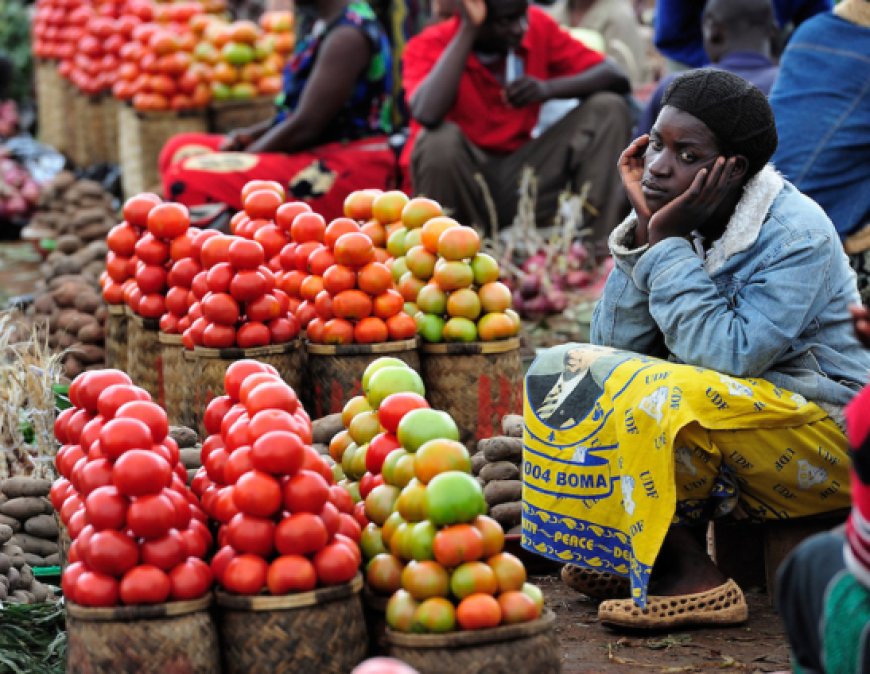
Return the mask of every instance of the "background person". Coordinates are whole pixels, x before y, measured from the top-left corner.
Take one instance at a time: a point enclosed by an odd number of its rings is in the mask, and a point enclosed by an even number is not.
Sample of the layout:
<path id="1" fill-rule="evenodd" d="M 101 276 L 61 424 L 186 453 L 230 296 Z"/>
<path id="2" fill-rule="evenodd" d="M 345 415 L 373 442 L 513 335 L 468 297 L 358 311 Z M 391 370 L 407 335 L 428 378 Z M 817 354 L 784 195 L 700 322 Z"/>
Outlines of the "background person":
<path id="1" fill-rule="evenodd" d="M 160 155 L 160 170 L 166 196 L 187 205 L 222 202 L 236 209 L 241 207 L 239 194 L 243 185 L 253 179 L 277 180 L 286 186 L 289 196 L 307 201 L 328 220 L 342 214 L 342 202 L 351 190 L 367 188 L 388 188 L 395 179 L 395 156 L 384 135 L 391 127 L 390 96 L 391 56 L 389 43 L 370 6 L 361 0 L 313 0 L 312 7 L 318 18 L 311 32 L 299 42 L 284 72 L 284 87 L 277 116 L 253 127 L 235 130 L 226 136 L 205 134 L 180 134 L 169 141 Z"/>
<path id="2" fill-rule="evenodd" d="M 525 165 L 533 167 L 538 181 L 537 226 L 551 225 L 560 192 L 571 187 L 576 193 L 587 180 L 591 185 L 588 199 L 597 214 L 593 220 L 596 236 L 602 241 L 624 212 L 624 198 L 610 169 L 631 130 L 630 108 L 622 95 L 629 91 L 629 81 L 616 65 L 569 36 L 544 11 L 521 0 L 462 0 L 462 15 L 427 28 L 410 40 L 404 55 L 404 81 L 412 117 L 411 136 L 405 148 L 403 164 L 409 167 L 414 192 L 438 200 L 462 223 L 491 231 L 492 223 L 486 207 L 486 190 L 492 197 L 500 226 L 509 225 L 515 217 L 521 171 Z M 583 98 L 585 102 L 537 138 L 531 138 L 543 101 L 566 98 Z M 507 77 L 508 55 L 520 57 L 510 61 L 515 70 Z"/>

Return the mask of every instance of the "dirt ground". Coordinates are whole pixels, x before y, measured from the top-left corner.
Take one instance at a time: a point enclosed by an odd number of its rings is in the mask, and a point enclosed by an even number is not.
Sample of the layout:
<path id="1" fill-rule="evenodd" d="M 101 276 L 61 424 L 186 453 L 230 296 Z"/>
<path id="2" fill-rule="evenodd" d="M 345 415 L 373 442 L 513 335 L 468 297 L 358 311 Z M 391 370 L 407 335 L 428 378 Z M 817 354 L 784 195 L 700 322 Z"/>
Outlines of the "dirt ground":
<path id="1" fill-rule="evenodd" d="M 637 633 L 628 635 L 615 632 L 600 625 L 597 618 L 597 603 L 565 586 L 557 574 L 534 576 L 530 579 L 544 590 L 547 605 L 557 614 L 557 628 L 561 649 L 564 674 L 585 674 L 690 673 L 722 670 L 755 674 L 789 670 L 788 649 L 781 623 L 765 592 L 751 591 L 746 593 L 750 608 L 750 620 L 745 626 L 713 629 L 687 629 L 674 632 L 653 634 Z"/>

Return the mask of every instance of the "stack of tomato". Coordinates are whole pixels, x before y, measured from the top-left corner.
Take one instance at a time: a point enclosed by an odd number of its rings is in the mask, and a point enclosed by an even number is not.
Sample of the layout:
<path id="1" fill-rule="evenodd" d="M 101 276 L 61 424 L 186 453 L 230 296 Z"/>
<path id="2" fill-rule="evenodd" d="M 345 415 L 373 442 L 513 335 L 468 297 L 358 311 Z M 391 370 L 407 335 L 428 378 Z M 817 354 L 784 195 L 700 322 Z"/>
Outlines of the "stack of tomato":
<path id="1" fill-rule="evenodd" d="M 360 493 L 365 499 L 365 513 L 370 522 L 361 533 L 361 547 L 366 560 L 366 579 L 373 592 L 391 596 L 386 610 L 389 627 L 402 631 L 444 632 L 456 629 L 476 629 L 532 620 L 540 616 L 543 605 L 540 591 L 526 582 L 526 572 L 521 560 L 503 550 L 504 534 L 499 523 L 485 515 L 486 505 L 480 485 L 471 475 L 471 461 L 454 421 L 447 413 L 429 408 L 411 369 L 400 360 L 381 358 L 370 365 L 364 376 L 365 399 L 355 401 L 356 410 L 345 409 L 351 417 L 347 434 L 335 437 L 329 451 L 342 454 L 342 466 L 356 467 L 360 453 L 372 487 L 360 483 Z M 360 447 L 354 440 L 372 436 Z M 349 462 L 343 459 L 346 452 L 352 452 Z M 377 427 L 383 432 L 371 436 Z"/>
<path id="2" fill-rule="evenodd" d="M 276 181 L 254 180 L 245 184 L 240 193 L 243 209 L 235 214 L 230 220 L 230 229 L 233 234 L 256 241 L 263 247 L 266 264 L 274 273 L 280 272 L 282 268 L 279 256 L 284 246 L 290 242 L 288 214 L 299 212 L 300 208 L 311 210 L 308 206 L 301 202 L 283 203 L 286 197 L 285 191 L 282 185 Z"/>
<path id="3" fill-rule="evenodd" d="M 311 447 L 311 423 L 292 388 L 282 381 L 274 367 L 251 360 L 240 360 L 228 367 L 225 378 L 225 394 L 210 401 L 203 419 L 209 436 L 202 445 L 203 466 L 191 482 L 210 517 L 219 523 L 218 540 L 222 547 L 211 562 L 215 577 L 224 589 L 237 594 L 257 594 L 265 587 L 274 595 L 313 590 L 318 585 L 336 585 L 352 580 L 362 560 L 357 543 L 361 527 L 351 515 L 352 502 L 348 492 L 333 483 L 333 474 L 327 462 Z"/>
<path id="4" fill-rule="evenodd" d="M 408 339 L 416 335 L 416 324 L 403 310 L 404 303 L 400 294 L 395 290 L 389 267 L 377 259 L 376 249 L 372 240 L 355 221 L 348 218 L 337 218 L 326 228 L 323 245 L 313 248 L 308 256 L 309 276 L 302 281 L 299 289 L 302 298 L 313 305 L 316 316 L 307 325 L 308 340 L 317 343 L 341 344 L 356 343 L 375 343 Z M 297 219 L 310 217 L 302 213 Z"/>
<path id="5" fill-rule="evenodd" d="M 142 193 L 127 200 L 122 209 L 124 220 L 110 230 L 107 236 L 106 270 L 100 279 L 103 297 L 108 304 L 117 304 L 130 303 L 133 293 L 136 289 L 135 276 L 139 259 L 136 254 L 136 245 L 147 229 L 148 216 L 152 208 L 163 201 L 154 193 Z"/>
<path id="6" fill-rule="evenodd" d="M 147 392 L 133 385 L 127 374 L 116 370 L 97 370 L 79 375 L 70 386 L 69 396 L 72 407 L 60 413 L 55 424 L 55 437 L 62 444 L 55 461 L 60 475 L 51 488 L 50 498 L 70 536 L 69 564 L 61 577 L 66 599 L 87 606 L 112 606 L 120 604 L 151 604 L 174 600 L 187 600 L 204 596 L 212 586 L 212 572 L 203 560 L 213 543 L 197 498 L 186 486 L 186 472 L 179 460 L 178 446 L 169 435 L 165 411 L 151 400 Z"/>
<path id="7" fill-rule="evenodd" d="M 299 334 L 299 323 L 289 311 L 289 298 L 276 286 L 274 274 L 265 264 L 265 253 L 262 245 L 255 241 L 232 235 L 213 235 L 202 242 L 200 252 L 202 271 L 193 278 L 192 291 L 195 298 L 188 311 L 190 326 L 183 331 L 183 343 L 188 350 L 198 345 L 213 348 L 252 348 L 289 342 Z"/>
<path id="8" fill-rule="evenodd" d="M 91 14 L 86 0 L 37 0 L 32 25 L 32 48 L 35 56 L 48 59 L 69 59 L 74 56 L 76 47 Z"/>
<path id="9" fill-rule="evenodd" d="M 293 48 L 292 18 L 286 31 L 287 23 L 283 15 L 267 19 L 268 13 L 263 18 L 269 25 L 283 30 L 267 36 L 258 25 L 250 21 L 237 21 L 229 24 L 215 18 L 202 27 L 202 36 L 193 53 L 195 60 L 208 67 L 212 98 L 216 101 L 231 100 L 248 100 L 258 96 L 273 96 L 280 92 L 282 87 L 281 72 L 286 58 Z"/>
<path id="10" fill-rule="evenodd" d="M 189 312 L 191 307 L 197 300 L 193 287 L 195 279 L 203 271 L 200 263 L 201 247 L 208 238 L 220 235 L 216 230 L 201 230 L 190 226 L 183 235 L 175 239 L 170 246 L 170 257 L 166 283 L 168 287 L 165 296 L 166 311 L 160 319 L 160 330 L 169 334 L 181 334 L 191 326 L 193 320 Z"/>
<path id="11" fill-rule="evenodd" d="M 376 248 L 379 261 L 389 262 L 389 255 L 386 250 L 387 240 L 392 231 L 401 226 L 401 213 L 404 206 L 408 203 L 409 199 L 403 192 L 396 190 L 385 192 L 375 189 L 365 189 L 352 192 L 346 197 L 343 207 L 345 216 L 357 221 L 361 226 L 361 230 L 371 238 Z"/>

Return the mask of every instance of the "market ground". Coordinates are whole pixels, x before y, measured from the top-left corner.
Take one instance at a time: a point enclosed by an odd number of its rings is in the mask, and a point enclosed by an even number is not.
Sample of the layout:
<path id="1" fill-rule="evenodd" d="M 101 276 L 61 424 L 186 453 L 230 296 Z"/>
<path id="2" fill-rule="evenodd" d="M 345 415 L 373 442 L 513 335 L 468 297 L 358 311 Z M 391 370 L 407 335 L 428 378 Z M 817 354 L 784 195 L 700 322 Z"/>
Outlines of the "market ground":
<path id="1" fill-rule="evenodd" d="M 750 608 L 750 621 L 741 627 L 706 629 L 690 629 L 652 634 L 638 633 L 628 635 L 612 631 L 600 625 L 597 618 L 597 603 L 570 589 L 562 583 L 557 573 L 531 578 L 544 591 L 547 605 L 557 614 L 557 628 L 562 654 L 563 674 L 629 674 L 658 673 L 685 674 L 721 670 L 756 674 L 789 670 L 788 649 L 782 625 L 765 592 L 752 589 L 746 593 Z"/>

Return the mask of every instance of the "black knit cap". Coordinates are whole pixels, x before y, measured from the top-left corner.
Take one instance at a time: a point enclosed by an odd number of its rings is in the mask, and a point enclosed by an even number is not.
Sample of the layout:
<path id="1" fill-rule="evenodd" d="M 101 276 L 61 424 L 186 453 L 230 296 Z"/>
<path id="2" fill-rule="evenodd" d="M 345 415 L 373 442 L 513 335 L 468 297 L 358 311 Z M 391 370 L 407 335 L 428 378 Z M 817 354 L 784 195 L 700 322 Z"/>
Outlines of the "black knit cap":
<path id="1" fill-rule="evenodd" d="M 720 150 L 725 156 L 742 155 L 748 159 L 748 177 L 756 174 L 768 161 L 776 149 L 778 140 L 773 113 L 765 95 L 754 85 L 737 75 L 726 71 L 712 68 L 702 68 L 688 71 L 675 78 L 664 93 L 661 104 L 673 106 L 699 119 L 713 132 L 720 146 Z"/>

